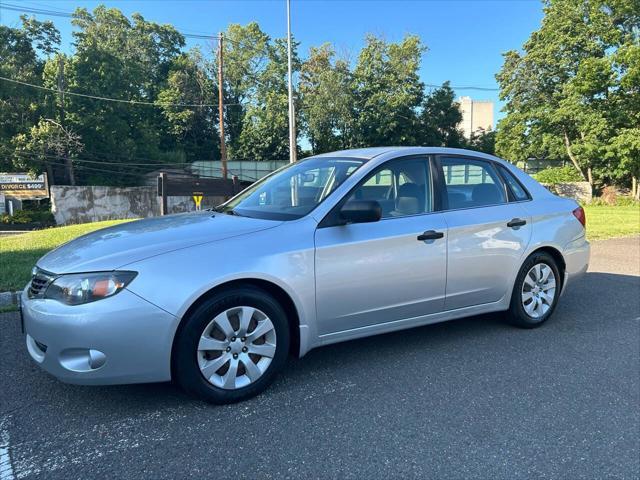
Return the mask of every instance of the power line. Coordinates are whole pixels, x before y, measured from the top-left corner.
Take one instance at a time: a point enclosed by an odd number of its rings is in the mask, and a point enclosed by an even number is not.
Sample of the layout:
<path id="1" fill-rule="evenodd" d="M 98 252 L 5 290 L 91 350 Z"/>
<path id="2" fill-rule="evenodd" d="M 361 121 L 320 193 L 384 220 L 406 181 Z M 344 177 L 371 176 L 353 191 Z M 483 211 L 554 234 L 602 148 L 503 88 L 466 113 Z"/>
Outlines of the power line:
<path id="1" fill-rule="evenodd" d="M 61 17 L 70 18 L 74 15 L 70 13 L 40 8 L 30 7 L 26 7 L 22 6 L 3 3 L 0 6 L 2 9 L 20 12 L 27 13 L 42 14 Z"/>
<path id="2" fill-rule="evenodd" d="M 20 12 L 52 16 L 66 18 L 73 18 L 74 14 L 69 12 L 65 12 L 57 10 L 53 10 L 41 8 L 29 7 L 18 5 L 3 3 L 0 6 L 1 9 Z M 177 31 L 187 38 L 202 39 L 213 40 L 218 38 L 218 35 L 207 35 L 191 33 L 188 33 Z"/>
<path id="3" fill-rule="evenodd" d="M 62 91 L 13 79 L 1 76 L 0 75 L 0 80 L 29 87 L 51 92 L 58 94 L 59 93 L 78 97 L 129 104 L 154 106 L 159 107 L 181 107 L 190 108 L 213 107 L 217 106 L 217 104 L 194 104 L 172 103 L 155 102 L 119 99 L 108 97 L 85 94 L 67 91 Z M 223 105 L 226 106 L 243 105 L 239 103 L 228 103 Z"/>
<path id="4" fill-rule="evenodd" d="M 65 12 L 33 7 L 25 7 L 18 5 L 4 3 L 0 3 L 0 9 L 4 9 L 9 10 L 27 13 L 41 14 L 68 18 L 72 18 L 74 14 L 69 12 Z M 494 91 L 498 91 L 501 89 L 494 87 L 470 86 L 451 86 L 452 89 L 457 90 Z M 219 39 L 220 35 L 208 35 L 192 33 L 186 33 L 178 30 L 184 37 L 188 38 L 214 40 Z M 202 106 L 217 106 L 215 105 L 173 105 L 178 106 L 197 107 Z M 124 100 L 113 100 L 125 103 L 138 103 L 145 104 L 145 102 L 136 102 Z M 433 88 L 438 88 L 442 85 L 432 84 L 425 84 L 426 87 Z M 225 40 L 239 47 L 239 43 L 226 37 Z M 146 104 L 153 105 L 159 105 L 148 101 Z M 171 104 L 166 105 L 171 107 Z"/>
<path id="5" fill-rule="evenodd" d="M 178 166 L 185 166 L 192 165 L 194 162 L 169 162 L 147 163 L 130 163 L 125 161 L 121 162 L 117 162 L 102 160 L 90 155 L 91 159 L 83 157 L 74 157 L 73 160 L 75 162 L 108 165 L 122 166 L 145 167 L 161 166 L 178 168 Z M 12 153 L 18 156 L 41 157 L 52 159 L 64 159 L 65 157 L 51 154 L 23 151 L 15 151 Z M 210 167 L 214 169 L 220 169 L 216 167 Z"/>
<path id="6" fill-rule="evenodd" d="M 133 176 L 142 176 L 161 169 L 157 167 L 176 168 L 183 168 L 186 172 L 186 166 L 193 166 L 193 162 L 148 163 L 141 164 L 137 163 L 118 162 L 114 162 L 90 160 L 81 157 L 77 158 L 73 157 L 72 160 L 78 167 L 83 169 L 102 172 L 123 174 Z M 47 164 L 54 160 L 63 160 L 66 158 L 61 156 L 48 154 L 20 151 L 15 151 L 12 154 L 18 157 L 34 162 L 42 164 Z M 207 178 L 222 178 L 222 174 L 219 176 L 191 172 L 194 177 Z M 245 177 L 255 180 L 258 178 L 245 173 L 229 170 L 230 174 Z M 206 166 L 207 170 L 217 171 L 222 172 L 222 168 L 213 166 Z M 113 168 L 96 167 L 97 165 L 106 165 Z M 157 168 L 150 169 L 146 169 L 143 167 L 155 167 Z M 91 166 L 83 165 L 86 163 L 93 165 Z M 114 169 L 114 167 L 120 167 L 120 169 Z"/>
<path id="7" fill-rule="evenodd" d="M 450 88 L 456 90 L 467 90 L 490 91 L 499 91 L 500 89 L 495 87 L 491 87 L 469 86 L 454 86 L 450 85 Z M 431 84 L 425 84 L 426 87 L 433 88 L 441 88 L 442 86 L 443 85 Z"/>

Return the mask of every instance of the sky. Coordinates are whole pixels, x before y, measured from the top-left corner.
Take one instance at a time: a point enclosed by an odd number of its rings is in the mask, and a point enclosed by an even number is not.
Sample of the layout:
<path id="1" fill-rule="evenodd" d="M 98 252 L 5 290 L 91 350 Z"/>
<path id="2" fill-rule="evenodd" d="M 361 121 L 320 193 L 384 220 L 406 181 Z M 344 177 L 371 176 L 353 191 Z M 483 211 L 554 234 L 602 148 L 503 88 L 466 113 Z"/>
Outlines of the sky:
<path id="1" fill-rule="evenodd" d="M 498 89 L 495 76 L 502 64 L 502 53 L 514 49 L 520 49 L 531 33 L 539 28 L 542 17 L 542 2 L 536 0 L 291 0 L 292 32 L 296 40 L 300 42 L 300 55 L 305 57 L 310 47 L 330 41 L 339 52 L 349 55 L 355 61 L 367 33 L 381 35 L 389 41 L 399 41 L 407 34 L 417 34 L 428 48 L 423 58 L 420 74 L 423 83 L 439 85 L 448 79 L 454 87 L 473 86 Z M 77 7 L 93 8 L 100 4 L 118 8 L 128 15 L 139 12 L 148 20 L 160 23 L 169 23 L 185 33 L 214 34 L 225 30 L 230 23 L 245 24 L 255 20 L 266 33 L 273 37 L 286 37 L 286 0 L 114 0 L 92 1 L 70 0 L 40 0 L 36 1 L 0 0 L 0 4 L 21 5 L 25 7 L 71 12 Z M 495 102 L 495 119 L 501 118 L 498 92 L 456 88 L 456 95 L 467 95 L 478 100 L 491 100 Z M 70 51 L 72 39 L 70 19 L 36 14 L 39 19 L 51 18 L 61 32 L 64 50 Z M 14 26 L 19 24 L 19 12 L 0 9 L 0 24 Z M 207 45 L 208 41 L 189 39 L 188 46 Z"/>

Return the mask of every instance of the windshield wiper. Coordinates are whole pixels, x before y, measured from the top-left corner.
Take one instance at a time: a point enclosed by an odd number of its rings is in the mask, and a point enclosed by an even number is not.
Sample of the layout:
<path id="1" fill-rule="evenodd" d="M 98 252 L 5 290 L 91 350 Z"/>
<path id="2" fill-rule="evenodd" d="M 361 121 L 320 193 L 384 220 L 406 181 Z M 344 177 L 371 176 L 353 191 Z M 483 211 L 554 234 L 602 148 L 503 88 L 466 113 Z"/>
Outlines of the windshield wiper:
<path id="1" fill-rule="evenodd" d="M 217 213 L 221 213 L 233 216 L 244 217 L 249 217 L 246 215 L 242 214 L 235 210 L 230 208 L 226 209 L 218 207 L 214 207 L 210 209 L 210 210 Z"/>

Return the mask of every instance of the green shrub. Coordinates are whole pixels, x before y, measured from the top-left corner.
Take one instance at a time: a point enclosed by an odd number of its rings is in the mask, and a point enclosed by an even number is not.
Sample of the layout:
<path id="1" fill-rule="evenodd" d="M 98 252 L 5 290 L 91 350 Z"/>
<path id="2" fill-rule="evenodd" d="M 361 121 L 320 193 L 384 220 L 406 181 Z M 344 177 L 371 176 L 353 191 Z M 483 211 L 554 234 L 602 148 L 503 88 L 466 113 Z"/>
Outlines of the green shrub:
<path id="1" fill-rule="evenodd" d="M 551 167 L 543 170 L 532 176 L 539 182 L 545 184 L 553 184 L 569 182 L 575 182 L 584 181 L 584 179 L 578 171 L 572 166 L 564 166 L 562 167 Z"/>
<path id="2" fill-rule="evenodd" d="M 29 210 L 17 210 L 13 216 L 4 213 L 1 218 L 1 222 L 5 224 L 22 224 L 37 223 L 45 225 L 51 225 L 55 223 L 53 214 L 49 211 L 37 210 L 33 211 Z"/>

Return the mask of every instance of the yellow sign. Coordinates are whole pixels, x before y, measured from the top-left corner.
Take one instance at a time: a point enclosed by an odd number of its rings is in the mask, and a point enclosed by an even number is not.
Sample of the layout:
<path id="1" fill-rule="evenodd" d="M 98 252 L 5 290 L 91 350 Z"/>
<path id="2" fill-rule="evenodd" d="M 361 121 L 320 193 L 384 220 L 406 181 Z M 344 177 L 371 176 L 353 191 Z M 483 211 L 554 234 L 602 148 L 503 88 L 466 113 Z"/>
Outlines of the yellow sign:
<path id="1" fill-rule="evenodd" d="M 195 203 L 196 206 L 196 210 L 200 210 L 201 208 L 201 204 L 203 197 L 202 195 L 193 195 L 193 199 Z"/>

